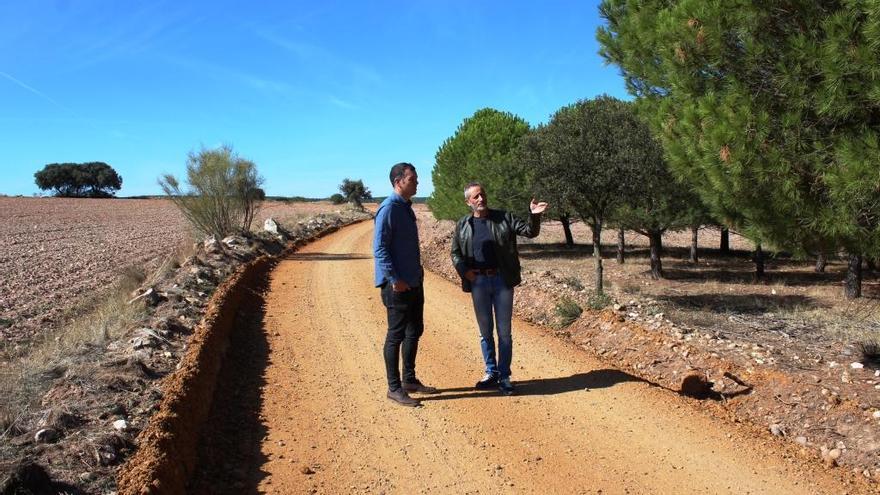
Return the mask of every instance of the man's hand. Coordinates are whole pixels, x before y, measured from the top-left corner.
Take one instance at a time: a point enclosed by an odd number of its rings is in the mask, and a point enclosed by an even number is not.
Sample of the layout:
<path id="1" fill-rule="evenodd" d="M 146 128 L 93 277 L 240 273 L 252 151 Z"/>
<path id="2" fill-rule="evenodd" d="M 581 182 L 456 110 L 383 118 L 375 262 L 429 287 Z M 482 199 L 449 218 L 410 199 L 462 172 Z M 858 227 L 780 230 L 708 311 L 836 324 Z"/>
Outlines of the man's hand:
<path id="1" fill-rule="evenodd" d="M 531 200 L 529 209 L 532 214 L 541 214 L 548 208 L 548 203 L 544 202 L 537 202 L 533 197 Z"/>
<path id="2" fill-rule="evenodd" d="M 477 270 L 470 269 L 464 275 L 467 280 L 471 282 L 474 282 L 477 276 L 478 272 Z"/>
<path id="3" fill-rule="evenodd" d="M 392 290 L 395 292 L 405 292 L 411 289 L 407 282 L 401 279 L 399 279 L 392 283 Z"/>

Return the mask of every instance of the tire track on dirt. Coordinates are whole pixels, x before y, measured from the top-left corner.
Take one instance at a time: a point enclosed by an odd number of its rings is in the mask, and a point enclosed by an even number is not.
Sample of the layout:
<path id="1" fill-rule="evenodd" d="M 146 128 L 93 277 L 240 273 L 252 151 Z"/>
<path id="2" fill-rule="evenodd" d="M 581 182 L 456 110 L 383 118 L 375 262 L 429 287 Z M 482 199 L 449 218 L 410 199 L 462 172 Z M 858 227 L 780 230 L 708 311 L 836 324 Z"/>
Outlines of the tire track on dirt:
<path id="1" fill-rule="evenodd" d="M 403 408 L 386 400 L 382 347 L 385 330 L 385 313 L 372 282 L 371 222 L 365 222 L 342 230 L 306 246 L 279 264 L 272 273 L 259 327 L 268 345 L 268 360 L 261 372 L 260 403 L 246 406 L 258 409 L 263 438 L 244 479 L 229 492 L 315 493 L 839 493 L 849 488 L 834 477 L 838 474 L 801 461 L 767 436 L 755 436 L 750 429 L 723 426 L 676 395 L 656 388 L 618 370 L 609 369 L 574 346 L 525 323 L 514 321 L 514 379 L 519 391 L 513 398 L 471 389 L 482 369 L 476 328 L 469 299 L 458 287 L 428 273 L 426 280 L 426 331 L 420 343 L 418 369 L 421 380 L 442 389 L 442 394 L 425 397 L 423 408 Z"/>

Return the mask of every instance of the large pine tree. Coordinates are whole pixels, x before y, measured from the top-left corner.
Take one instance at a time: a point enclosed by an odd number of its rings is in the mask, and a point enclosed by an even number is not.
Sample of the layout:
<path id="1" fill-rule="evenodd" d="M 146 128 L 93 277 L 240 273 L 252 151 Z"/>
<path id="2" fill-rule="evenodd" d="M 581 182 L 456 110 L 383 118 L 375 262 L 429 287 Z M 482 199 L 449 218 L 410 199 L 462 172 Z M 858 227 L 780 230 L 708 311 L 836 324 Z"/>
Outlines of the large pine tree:
<path id="1" fill-rule="evenodd" d="M 597 32 L 604 58 L 620 66 L 629 89 L 658 132 L 673 171 L 691 183 L 716 216 L 731 223 L 756 241 L 803 253 L 820 245 L 844 249 L 854 258 L 867 253 L 876 255 L 880 236 L 880 185 L 877 142 L 880 129 L 880 6 L 877 2 L 796 0 L 782 3 L 751 0 L 708 2 L 701 0 L 605 0 L 599 8 L 608 25 Z M 849 298 L 859 293 L 854 275 L 846 293 Z"/>

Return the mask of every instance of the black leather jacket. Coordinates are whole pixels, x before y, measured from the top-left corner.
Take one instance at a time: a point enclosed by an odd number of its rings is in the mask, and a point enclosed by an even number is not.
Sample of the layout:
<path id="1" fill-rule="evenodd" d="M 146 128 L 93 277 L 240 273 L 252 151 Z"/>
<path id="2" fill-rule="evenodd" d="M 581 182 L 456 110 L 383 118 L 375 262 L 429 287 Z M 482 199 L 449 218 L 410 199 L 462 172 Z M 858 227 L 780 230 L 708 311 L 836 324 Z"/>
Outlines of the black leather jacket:
<path id="1" fill-rule="evenodd" d="M 515 217 L 511 213 L 501 210 L 494 210 L 490 209 L 488 217 L 491 232 L 493 237 L 499 272 L 508 288 L 521 284 L 521 272 L 516 239 L 517 235 L 532 238 L 536 237 L 540 231 L 540 215 L 531 214 L 528 223 Z M 471 284 L 464 275 L 474 264 L 472 241 L 473 237 L 473 215 L 468 215 L 458 220 L 453 236 L 451 253 L 452 261 L 462 281 L 462 291 L 471 292 Z"/>

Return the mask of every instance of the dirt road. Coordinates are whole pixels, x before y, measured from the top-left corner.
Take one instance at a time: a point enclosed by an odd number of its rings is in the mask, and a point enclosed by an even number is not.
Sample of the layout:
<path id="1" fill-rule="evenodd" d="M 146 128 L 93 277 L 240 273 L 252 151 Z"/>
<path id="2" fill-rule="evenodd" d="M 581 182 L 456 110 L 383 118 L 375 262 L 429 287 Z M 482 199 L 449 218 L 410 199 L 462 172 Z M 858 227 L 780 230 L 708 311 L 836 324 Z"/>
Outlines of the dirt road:
<path id="1" fill-rule="evenodd" d="M 424 397 L 423 408 L 403 408 L 387 400 L 382 353 L 386 315 L 372 282 L 371 221 L 343 229 L 310 245 L 280 263 L 273 272 L 263 306 L 249 318 L 251 330 L 233 342 L 231 364 L 227 366 L 224 407 L 215 412 L 205 462 L 213 462 L 232 479 L 202 474 L 194 492 L 337 493 L 754 493 L 841 493 L 859 491 L 834 479 L 841 473 L 790 455 L 773 440 L 714 420 L 679 396 L 602 365 L 582 351 L 536 327 L 514 321 L 514 380 L 519 394 L 511 398 L 471 389 L 482 371 L 477 333 L 469 297 L 452 284 L 428 273 L 426 280 L 425 334 L 419 347 L 418 372 L 422 381 L 441 388 L 442 394 Z"/>

